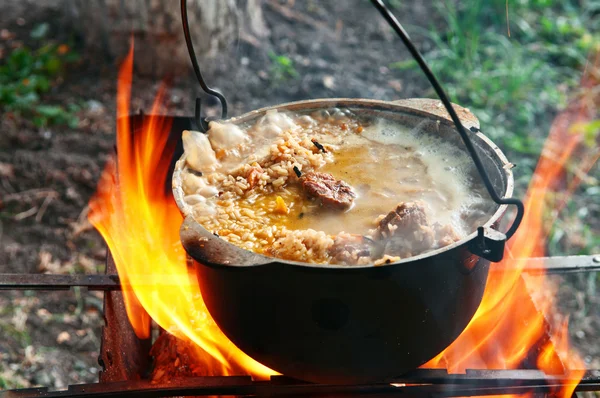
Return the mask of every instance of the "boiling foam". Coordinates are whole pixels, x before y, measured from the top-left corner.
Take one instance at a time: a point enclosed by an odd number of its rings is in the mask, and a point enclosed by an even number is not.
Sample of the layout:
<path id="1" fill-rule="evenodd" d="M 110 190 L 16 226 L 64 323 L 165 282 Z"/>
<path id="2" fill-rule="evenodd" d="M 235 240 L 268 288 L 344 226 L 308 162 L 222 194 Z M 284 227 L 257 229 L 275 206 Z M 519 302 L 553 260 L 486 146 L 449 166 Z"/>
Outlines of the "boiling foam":
<path id="1" fill-rule="evenodd" d="M 465 236 L 475 231 L 473 222 L 480 223 L 485 221 L 493 204 L 486 194 L 482 198 L 483 186 L 473 182 L 474 166 L 472 159 L 464 150 L 449 142 L 428 132 L 434 120 L 424 120 L 412 128 L 387 119 L 377 119 L 366 126 L 362 133 L 340 136 L 334 135 L 322 137 L 322 141 L 338 149 L 353 147 L 360 148 L 377 145 L 389 146 L 395 154 L 370 158 L 360 151 L 350 161 L 360 163 L 361 159 L 373 163 L 371 167 L 360 168 L 361 172 L 370 173 L 371 179 L 389 178 L 383 184 L 384 189 L 389 186 L 388 181 L 403 185 L 409 190 L 420 183 L 431 189 L 417 198 L 426 204 L 430 221 L 452 226 L 459 235 Z M 307 134 L 311 134 L 316 121 L 307 115 L 292 119 L 288 114 L 270 111 L 256 123 L 243 129 L 237 126 L 212 122 L 207 136 L 197 132 L 184 132 L 184 148 L 188 157 L 188 166 L 197 171 L 205 172 L 210 169 L 229 174 L 241 165 L 250 162 L 249 155 L 254 159 L 267 158 L 272 144 L 285 131 L 295 130 L 303 126 Z M 189 200 L 193 202 L 195 211 L 209 212 L 214 211 L 214 200 L 205 200 L 216 197 L 217 189 L 208 190 L 205 178 L 191 175 L 183 181 L 187 195 L 194 195 Z M 394 177 L 389 175 L 395 169 L 385 166 L 385 162 L 402 162 L 404 158 L 406 164 L 398 163 L 404 171 Z M 413 194 L 394 196 L 397 201 L 390 205 L 390 211 L 397 202 L 416 200 Z M 228 149 L 219 161 L 215 157 L 215 150 L 210 146 Z M 370 201 L 375 199 L 369 198 L 366 207 L 373 205 Z M 350 174 L 356 174 L 357 170 L 351 169 Z M 414 164 L 415 158 L 417 156 L 419 165 Z M 242 144 L 243 149 L 233 144 Z M 410 159 L 401 154 L 410 154 Z M 428 180 L 419 182 L 422 177 Z M 411 168 L 417 166 L 418 170 Z"/>
<path id="2" fill-rule="evenodd" d="M 382 144 L 413 148 L 428 169 L 427 174 L 431 177 L 436 190 L 445 193 L 448 200 L 448 205 L 443 207 L 433 205 L 430 201 L 426 201 L 428 205 L 431 219 L 444 224 L 451 224 L 454 229 L 464 236 L 473 232 L 473 226 L 466 226 L 460 214 L 470 211 L 473 205 L 483 206 L 488 200 L 482 197 L 481 193 L 473 188 L 473 181 L 474 163 L 470 156 L 463 150 L 448 142 L 424 131 L 433 122 L 425 119 L 412 129 L 390 120 L 381 119 L 365 129 L 361 135 L 368 139 Z"/>

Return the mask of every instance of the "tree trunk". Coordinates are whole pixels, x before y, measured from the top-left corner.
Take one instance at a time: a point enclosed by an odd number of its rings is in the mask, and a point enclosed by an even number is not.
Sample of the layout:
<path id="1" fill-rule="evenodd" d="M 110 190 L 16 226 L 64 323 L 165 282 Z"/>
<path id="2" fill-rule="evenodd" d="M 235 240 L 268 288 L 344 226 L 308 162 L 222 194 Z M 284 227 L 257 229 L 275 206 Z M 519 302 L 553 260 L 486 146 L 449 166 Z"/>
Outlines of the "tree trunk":
<path id="1" fill-rule="evenodd" d="M 120 59 L 127 53 L 130 38 L 132 34 L 135 42 L 135 71 L 143 75 L 162 76 L 169 73 L 176 74 L 187 72 L 191 65 L 183 35 L 179 0 L 65 0 L 65 6 L 77 30 L 81 33 L 88 49 L 105 55 L 112 59 Z M 188 16 L 191 35 L 197 57 L 211 56 L 239 37 L 263 37 L 269 34 L 263 21 L 260 0 L 236 0 L 215 0 L 188 0 Z"/>

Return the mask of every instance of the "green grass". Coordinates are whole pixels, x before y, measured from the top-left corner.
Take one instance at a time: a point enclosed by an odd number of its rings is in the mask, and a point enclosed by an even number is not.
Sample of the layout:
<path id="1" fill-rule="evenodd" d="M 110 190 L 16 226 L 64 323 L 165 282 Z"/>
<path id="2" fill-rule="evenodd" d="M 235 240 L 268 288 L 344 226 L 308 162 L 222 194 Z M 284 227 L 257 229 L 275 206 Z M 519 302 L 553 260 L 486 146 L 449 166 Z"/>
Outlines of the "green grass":
<path id="1" fill-rule="evenodd" d="M 0 365 L 0 390 L 16 389 L 21 388 L 25 388 L 25 386 L 17 381 L 13 380 L 10 378 L 4 377 L 1 375 L 3 371 L 2 367 Z"/>
<path id="2" fill-rule="evenodd" d="M 19 347 L 25 348 L 31 344 L 31 337 L 27 330 L 19 330 L 13 325 L 3 321 L 0 321 L 0 330 L 3 336 L 7 338 L 11 338 L 21 346 Z"/>
<path id="3" fill-rule="evenodd" d="M 523 0 L 509 2 L 510 38 L 508 34 L 505 0 L 486 1 L 467 0 L 460 2 L 438 2 L 437 12 L 445 22 L 445 28 L 433 27 L 425 30 L 414 27 L 410 29 L 424 36 L 434 44 L 434 50 L 424 54 L 432 69 L 454 102 L 470 108 L 481 119 L 483 131 L 497 141 L 506 151 L 537 157 L 541 148 L 542 139 L 546 136 L 554 113 L 565 104 L 568 96 L 577 85 L 579 76 L 589 53 L 600 45 L 596 19 L 591 16 L 595 9 L 600 9 L 600 2 L 583 1 L 581 7 L 562 1 Z M 412 61 L 391 63 L 393 69 L 414 69 L 417 65 Z M 527 182 L 535 162 L 526 165 Z"/>
<path id="4" fill-rule="evenodd" d="M 278 84 L 286 81 L 290 79 L 294 79 L 300 76 L 294 66 L 293 60 L 288 57 L 284 55 L 278 55 L 272 51 L 269 51 L 268 55 L 271 61 L 271 66 L 270 71 L 272 80 L 274 84 Z"/>
<path id="5" fill-rule="evenodd" d="M 24 46 L 13 49 L 0 66 L 0 112 L 31 120 L 36 126 L 42 127 L 65 124 L 76 128 L 78 120 L 75 114 L 80 108 L 75 104 L 50 104 L 42 102 L 42 96 L 50 91 L 64 72 L 67 65 L 78 60 L 80 56 L 67 45 L 44 39 L 49 29 L 47 24 L 40 24 L 31 31 L 31 37 L 39 43 L 38 47 L 34 49 Z"/>

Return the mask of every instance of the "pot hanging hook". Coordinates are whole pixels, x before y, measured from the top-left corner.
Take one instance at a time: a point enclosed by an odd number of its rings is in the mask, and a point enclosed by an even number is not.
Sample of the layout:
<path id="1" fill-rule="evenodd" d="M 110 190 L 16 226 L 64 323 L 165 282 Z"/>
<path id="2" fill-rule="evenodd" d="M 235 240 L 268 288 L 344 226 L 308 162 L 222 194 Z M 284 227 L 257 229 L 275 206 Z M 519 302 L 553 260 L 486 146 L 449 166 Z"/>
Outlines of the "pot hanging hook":
<path id="1" fill-rule="evenodd" d="M 209 87 L 204 80 L 196 57 L 191 38 L 188 21 L 187 12 L 187 0 L 181 0 L 181 13 L 183 29 L 185 40 L 195 74 L 200 85 L 204 92 L 207 94 L 217 98 L 221 105 L 221 119 L 227 119 L 227 101 L 222 93 Z M 195 111 L 195 120 L 198 128 L 203 132 L 208 132 L 208 123 L 207 119 L 201 116 L 201 97 L 196 98 Z"/>

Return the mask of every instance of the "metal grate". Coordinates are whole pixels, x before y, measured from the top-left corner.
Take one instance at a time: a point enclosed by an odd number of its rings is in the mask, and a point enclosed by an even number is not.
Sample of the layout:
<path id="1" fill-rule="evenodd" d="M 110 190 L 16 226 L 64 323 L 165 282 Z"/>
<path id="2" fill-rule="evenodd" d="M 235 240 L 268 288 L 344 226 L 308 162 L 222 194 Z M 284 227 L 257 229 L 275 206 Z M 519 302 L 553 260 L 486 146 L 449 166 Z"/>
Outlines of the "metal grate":
<path id="1" fill-rule="evenodd" d="M 8 274 L 0 275 L 0 289 L 30 289 L 46 290 L 67 289 L 76 286 L 105 291 L 104 313 L 106 324 L 103 329 L 99 361 L 103 368 L 99 383 L 68 386 L 68 390 L 50 391 L 46 388 L 17 389 L 0 392 L 0 398 L 9 397 L 27 398 L 32 397 L 99 397 L 103 396 L 120 397 L 211 396 L 299 396 L 322 397 L 335 395 L 340 397 L 361 395 L 374 397 L 403 395 L 416 396 L 475 396 L 534 393 L 539 394 L 550 393 L 570 382 L 569 374 L 549 375 L 537 370 L 469 370 L 464 374 L 450 374 L 440 369 L 419 369 L 384 383 L 349 385 L 324 385 L 307 383 L 282 376 L 273 376 L 270 380 L 255 381 L 249 376 L 218 376 L 192 377 L 173 379 L 167 384 L 157 384 L 144 379 L 151 363 L 149 355 L 151 341 L 138 339 L 128 321 L 114 261 L 109 254 L 107 260 L 106 275 L 47 275 L 43 274 L 23 275 Z M 543 269 L 555 273 L 594 271 L 600 270 L 599 256 L 572 256 L 532 259 L 528 262 L 527 271 L 537 273 Z M 600 370 L 588 370 L 574 391 L 600 391 Z"/>
<path id="2" fill-rule="evenodd" d="M 155 397 L 178 396 L 299 396 L 321 397 L 370 396 L 428 396 L 432 395 L 452 397 L 534 393 L 540 394 L 551 393 L 569 382 L 568 375 L 560 376 L 549 376 L 535 370 L 473 370 L 461 375 L 447 373 L 443 370 L 422 369 L 386 383 L 355 385 L 325 385 L 311 384 L 293 380 L 282 376 L 273 376 L 269 381 L 254 381 L 248 376 L 221 376 L 191 377 L 171 380 L 168 384 L 155 384 L 145 380 L 134 380 L 118 382 L 88 384 L 69 386 L 68 390 L 58 391 L 49 391 L 45 388 L 13 390 L 0 393 L 0 397 L 30 398 L 37 397 L 51 398 L 88 396 L 93 397 L 109 396 L 114 397 Z M 600 371 L 589 371 L 576 387 L 575 392 L 600 391 Z"/>

